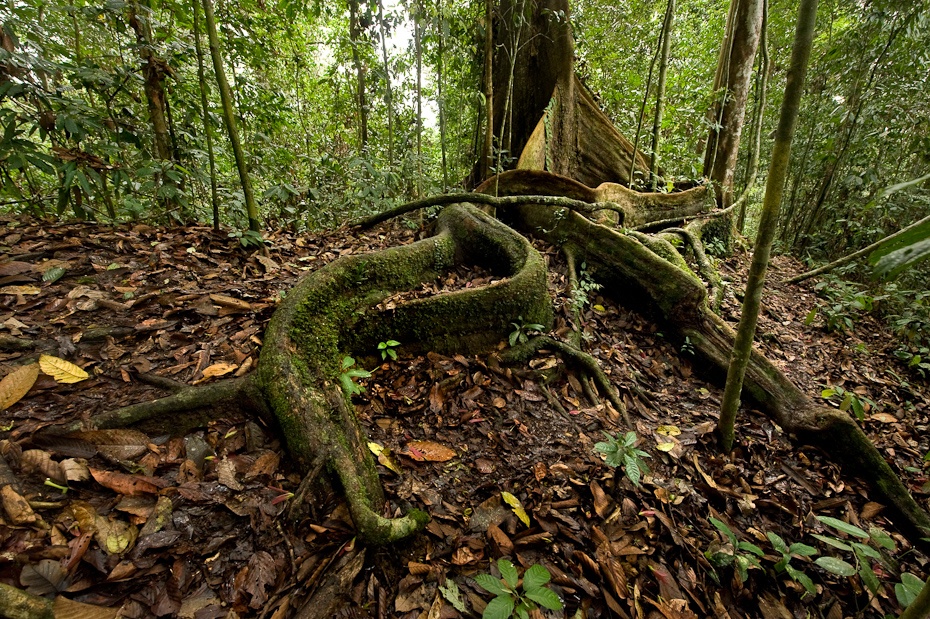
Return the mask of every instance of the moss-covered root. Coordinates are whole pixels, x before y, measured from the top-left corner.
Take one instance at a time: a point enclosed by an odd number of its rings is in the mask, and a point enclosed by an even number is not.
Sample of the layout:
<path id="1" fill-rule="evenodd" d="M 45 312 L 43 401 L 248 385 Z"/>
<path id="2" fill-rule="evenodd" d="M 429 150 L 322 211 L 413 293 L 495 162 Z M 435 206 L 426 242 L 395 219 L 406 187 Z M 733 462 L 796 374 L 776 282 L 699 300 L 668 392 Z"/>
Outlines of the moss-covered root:
<path id="1" fill-rule="evenodd" d="M 15 619 L 54 619 L 55 615 L 52 601 L 5 584 L 0 583 L 0 616 Z"/>
<path id="2" fill-rule="evenodd" d="M 337 444 L 333 449 L 330 458 L 332 468 L 342 485 L 353 521 L 361 539 L 372 544 L 388 544 L 398 541 L 423 529 L 430 521 L 429 514 L 417 509 L 412 509 L 405 516 L 394 518 L 386 518 L 379 515 L 373 510 L 368 500 L 366 491 L 359 477 L 353 460 L 348 451 Z"/>
<path id="3" fill-rule="evenodd" d="M 260 407 L 260 397 L 257 396 L 251 375 L 205 385 L 187 387 L 171 395 L 151 401 L 134 404 L 94 416 L 90 420 L 90 426 L 101 429 L 124 427 L 166 415 L 170 415 L 213 406 L 225 402 L 235 402 L 239 407 L 251 404 L 252 408 Z M 68 431 L 80 430 L 81 421 L 64 428 Z"/>
<path id="4" fill-rule="evenodd" d="M 598 388 L 608 399 L 616 410 L 621 413 L 626 427 L 632 429 L 632 425 L 626 408 L 616 391 L 594 357 L 570 345 L 547 336 L 536 336 L 525 343 L 511 348 L 504 352 L 501 356 L 502 363 L 521 363 L 527 360 L 540 349 L 545 348 L 551 349 L 561 356 L 573 362 L 595 381 Z"/>
<path id="5" fill-rule="evenodd" d="M 708 283 L 708 298 L 713 299 L 713 310 L 718 312 L 722 302 L 724 290 L 719 274 L 712 264 L 704 250 L 703 244 L 699 236 L 694 234 L 692 230 L 685 228 L 669 228 L 664 230 L 659 235 L 660 239 L 667 234 L 674 234 L 683 238 L 691 245 L 700 273 Z"/>

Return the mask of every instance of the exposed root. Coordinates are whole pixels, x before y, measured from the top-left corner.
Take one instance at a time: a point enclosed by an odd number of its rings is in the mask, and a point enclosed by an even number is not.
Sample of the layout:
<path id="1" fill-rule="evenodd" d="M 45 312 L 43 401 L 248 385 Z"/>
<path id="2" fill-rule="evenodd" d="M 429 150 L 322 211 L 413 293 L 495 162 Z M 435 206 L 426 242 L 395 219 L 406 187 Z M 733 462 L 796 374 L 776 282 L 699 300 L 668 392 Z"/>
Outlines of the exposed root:
<path id="1" fill-rule="evenodd" d="M 569 293 L 571 311 L 574 324 L 574 328 L 570 337 L 570 344 L 577 348 L 581 349 L 582 331 L 582 324 L 581 313 L 575 300 L 579 284 L 574 253 L 571 247 L 566 245 L 562 247 L 562 252 L 566 260 L 570 288 Z"/>
<path id="2" fill-rule="evenodd" d="M 525 343 L 514 347 L 501 354 L 501 361 L 505 363 L 522 363 L 542 348 L 551 349 L 561 356 L 570 360 L 582 369 L 593 380 L 600 391 L 623 417 L 624 423 L 627 428 L 633 428 L 625 406 L 614 388 L 594 357 L 570 345 L 547 336 L 536 336 Z"/>
<path id="3" fill-rule="evenodd" d="M 709 284 L 708 293 L 708 297 L 713 299 L 713 310 L 718 311 L 722 303 L 724 290 L 719 274 L 710 261 L 706 254 L 700 237 L 687 228 L 679 228 L 667 228 L 660 233 L 660 236 L 669 233 L 678 235 L 684 238 L 691 246 L 699 268 L 699 272 Z"/>

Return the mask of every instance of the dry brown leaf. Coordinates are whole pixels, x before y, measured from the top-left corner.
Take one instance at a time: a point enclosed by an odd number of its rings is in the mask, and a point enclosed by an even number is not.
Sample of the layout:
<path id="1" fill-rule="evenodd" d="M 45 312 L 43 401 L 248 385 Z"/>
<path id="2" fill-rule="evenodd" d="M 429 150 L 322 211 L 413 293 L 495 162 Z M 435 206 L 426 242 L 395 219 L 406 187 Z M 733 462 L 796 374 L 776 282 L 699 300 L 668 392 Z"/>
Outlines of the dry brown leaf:
<path id="1" fill-rule="evenodd" d="M 72 433 L 70 437 L 84 440 L 95 445 L 98 451 L 102 456 L 115 460 L 132 460 L 142 455 L 148 448 L 150 441 L 147 435 L 137 430 L 124 429 L 113 429 L 95 430 Z"/>
<path id="2" fill-rule="evenodd" d="M 0 295 L 37 295 L 41 293 L 40 289 L 34 286 L 24 285 L 20 286 L 6 286 L 0 289 Z"/>
<path id="3" fill-rule="evenodd" d="M 401 453 L 418 461 L 441 462 L 445 462 L 450 460 L 456 456 L 455 451 L 448 447 L 431 441 L 412 441 L 406 444 L 405 450 Z"/>
<path id="4" fill-rule="evenodd" d="M 236 471 L 234 463 L 226 457 L 223 457 L 217 464 L 217 474 L 219 483 L 224 485 L 229 488 L 236 491 L 240 491 L 244 488 L 236 479 Z"/>
<path id="5" fill-rule="evenodd" d="M 19 261 L 8 261 L 0 265 L 0 276 L 4 276 L 16 275 L 33 270 L 34 266 L 30 263 Z"/>
<path id="6" fill-rule="evenodd" d="M 595 480 L 590 483 L 590 488 L 593 494 L 595 511 L 602 518 L 607 518 L 607 517 L 611 511 L 611 501 Z"/>
<path id="7" fill-rule="evenodd" d="M 28 365 L 20 367 L 4 377 L 0 382 L 0 410 L 4 410 L 17 402 L 25 396 L 35 383 L 39 373 L 39 368 L 38 364 L 33 363 Z"/>
<path id="8" fill-rule="evenodd" d="M 95 538 L 100 548 L 109 554 L 121 554 L 131 549 L 138 537 L 138 528 L 122 520 L 116 519 L 110 519 L 97 515 L 95 525 L 96 529 Z"/>
<path id="9" fill-rule="evenodd" d="M 224 363 L 217 363 L 206 367 L 203 371 L 203 378 L 207 378 L 221 376 L 228 374 L 236 370 L 238 366 L 234 364 Z"/>
<path id="10" fill-rule="evenodd" d="M 29 473 L 38 471 L 42 476 L 49 478 L 58 483 L 65 483 L 66 479 L 66 475 L 61 465 L 56 461 L 52 460 L 51 455 L 46 451 L 39 449 L 31 449 L 22 453 L 21 462 L 24 471 Z"/>
<path id="11" fill-rule="evenodd" d="M 90 472 L 97 483 L 120 494 L 133 496 L 144 494 L 158 494 L 158 488 L 148 480 L 141 478 L 141 476 L 90 468 Z"/>
<path id="12" fill-rule="evenodd" d="M 899 421 L 895 416 L 888 413 L 878 413 L 871 415 L 870 420 L 877 421 L 883 423 L 895 423 Z"/>
<path id="13" fill-rule="evenodd" d="M 11 485 L 5 485 L 0 490 L 0 498 L 10 522 L 17 525 L 30 524 L 37 522 L 38 517 L 25 499 L 13 489 Z"/>
<path id="14" fill-rule="evenodd" d="M 248 302 L 225 295 L 215 294 L 211 294 L 210 299 L 218 305 L 234 310 L 246 312 L 251 311 L 252 307 Z"/>

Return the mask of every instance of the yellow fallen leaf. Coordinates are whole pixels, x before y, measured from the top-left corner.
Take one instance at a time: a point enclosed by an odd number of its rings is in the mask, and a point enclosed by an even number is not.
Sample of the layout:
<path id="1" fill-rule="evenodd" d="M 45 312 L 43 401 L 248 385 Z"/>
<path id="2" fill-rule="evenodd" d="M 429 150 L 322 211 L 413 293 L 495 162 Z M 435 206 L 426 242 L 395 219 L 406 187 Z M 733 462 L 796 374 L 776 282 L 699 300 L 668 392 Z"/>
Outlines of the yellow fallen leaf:
<path id="1" fill-rule="evenodd" d="M 671 442 L 666 443 L 661 443 L 656 445 L 656 450 L 657 448 L 659 451 L 668 452 L 675 448 L 675 443 Z"/>
<path id="2" fill-rule="evenodd" d="M 19 401 L 31 388 L 37 379 L 39 372 L 39 366 L 34 363 L 21 367 L 4 377 L 0 383 L 0 410 L 4 410 Z"/>
<path id="3" fill-rule="evenodd" d="M 88 373 L 78 366 L 63 359 L 48 355 L 42 355 L 39 360 L 39 366 L 44 373 L 54 378 L 57 382 L 66 384 L 79 382 L 89 378 Z"/>
<path id="4" fill-rule="evenodd" d="M 19 295 L 35 295 L 40 294 L 41 290 L 34 286 L 22 285 L 20 286 L 6 286 L 0 289 L 0 294 Z"/>
<path id="5" fill-rule="evenodd" d="M 225 375 L 236 370 L 238 366 L 234 364 L 222 363 L 218 363 L 207 367 L 203 371 L 203 377 L 213 377 Z"/>
<path id="6" fill-rule="evenodd" d="M 657 434 L 668 436 L 677 436 L 681 434 L 681 432 L 679 428 L 673 425 L 660 425 L 656 430 Z"/>
<path id="7" fill-rule="evenodd" d="M 393 472 L 398 475 L 402 474 L 399 468 L 391 455 L 391 450 L 373 442 L 369 442 L 368 447 L 373 454 L 377 456 L 378 462 Z"/>
<path id="8" fill-rule="evenodd" d="M 605 309 L 602 305 L 598 304 L 594 304 L 593 307 L 596 311 L 603 312 L 605 311 Z"/>
<path id="9" fill-rule="evenodd" d="M 511 506 L 512 510 L 519 519 L 528 527 L 530 526 L 530 519 L 521 502 L 513 494 L 503 491 L 501 495 L 504 501 Z"/>

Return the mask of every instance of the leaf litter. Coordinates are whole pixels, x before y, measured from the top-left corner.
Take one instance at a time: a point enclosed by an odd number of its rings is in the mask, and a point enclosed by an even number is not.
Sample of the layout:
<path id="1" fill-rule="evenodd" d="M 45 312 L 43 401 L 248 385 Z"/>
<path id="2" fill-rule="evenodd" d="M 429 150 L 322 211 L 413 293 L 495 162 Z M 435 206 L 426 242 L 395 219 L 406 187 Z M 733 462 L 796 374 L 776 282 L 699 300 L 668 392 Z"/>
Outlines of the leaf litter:
<path id="1" fill-rule="evenodd" d="M 283 232 L 268 235 L 268 255 L 241 250 L 234 241 L 207 228 L 159 229 L 142 224 L 108 229 L 85 224 L 48 225 L 9 219 L 0 241 L 10 260 L 0 263 L 0 401 L 5 405 L 1 448 L 16 477 L 4 482 L 3 581 L 136 617 L 307 617 L 308 608 L 351 617 L 455 617 L 481 613 L 489 599 L 474 577 L 495 572 L 498 558 L 508 558 L 523 572 L 536 564 L 546 568 L 566 610 L 547 616 L 782 617 L 808 613 L 832 617 L 900 612 L 894 584 L 927 577 L 926 555 L 913 551 L 860 481 L 843 475 L 818 448 L 792 446 L 779 428 L 751 407 L 740 414 L 739 445 L 731 456 L 719 455 L 713 435 L 721 390 L 704 380 L 686 345 L 669 340 L 658 326 L 601 295 L 589 300 L 576 326 L 556 250 L 535 242 L 548 261 L 558 337 L 582 329 L 584 345 L 618 387 L 636 427 L 623 428 L 616 410 L 587 400 L 582 379 L 544 350 L 525 367 L 503 367 L 494 354 L 481 357 L 426 355 L 383 360 L 371 354 L 372 375 L 355 402 L 380 464 L 389 515 L 417 506 L 433 516 L 425 534 L 394 548 L 360 548 L 346 506 L 330 488 L 307 494 L 274 433 L 243 411 L 230 410 L 203 426 L 88 432 L 67 436 L 36 432 L 167 393 L 138 379 L 144 373 L 188 384 L 246 373 L 256 364 L 263 331 L 276 303 L 301 275 L 338 257 L 412 241 L 418 234 L 401 225 L 385 225 L 359 236 L 340 231 L 305 237 Z M 871 401 L 863 426 L 923 504 L 930 490 L 922 456 L 928 452 L 926 383 L 894 380 L 886 368 L 898 368 L 887 333 L 877 319 L 866 315 L 849 334 L 828 333 L 805 321 L 815 303 L 813 288 L 773 284 L 767 297 L 756 344 L 811 395 L 828 385 L 843 387 Z M 836 534 L 817 517 L 833 517 L 858 528 L 885 530 L 896 549 L 868 567 L 881 586 L 871 596 L 863 579 L 833 576 L 806 557 L 792 561 L 816 585 L 814 594 L 773 566 L 778 557 L 767 535 L 816 546 L 822 556 L 852 560 L 815 539 Z M 640 489 L 595 453 L 594 443 L 632 429 L 651 458 Z M 384 304 L 490 282 L 493 276 L 479 269 L 462 268 Z M 734 563 L 749 543 L 764 550 L 761 566 L 741 576 Z M 723 275 L 739 290 L 745 277 L 745 255 L 722 262 Z M 797 262 L 776 256 L 771 269 L 776 282 L 799 270 Z M 735 324 L 740 305 L 730 294 L 720 314 Z M 36 370 L 43 355 L 52 370 L 73 383 L 62 382 Z"/>

